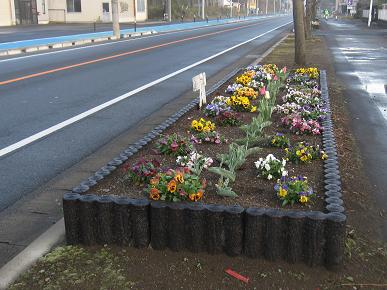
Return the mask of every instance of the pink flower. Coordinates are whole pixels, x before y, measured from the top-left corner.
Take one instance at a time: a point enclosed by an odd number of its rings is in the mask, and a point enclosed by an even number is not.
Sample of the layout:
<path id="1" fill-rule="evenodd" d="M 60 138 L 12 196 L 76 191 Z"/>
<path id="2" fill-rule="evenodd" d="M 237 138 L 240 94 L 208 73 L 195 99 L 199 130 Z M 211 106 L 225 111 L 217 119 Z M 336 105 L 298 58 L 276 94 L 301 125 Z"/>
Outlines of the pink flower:
<path id="1" fill-rule="evenodd" d="M 285 68 L 284 66 L 282 70 L 284 74 L 286 74 L 287 69 L 286 65 Z"/>
<path id="2" fill-rule="evenodd" d="M 174 141 L 171 145 L 171 149 L 174 153 L 178 148 L 178 144 Z"/>
<path id="3" fill-rule="evenodd" d="M 265 87 L 261 87 L 259 90 L 259 92 L 261 95 L 265 95 L 266 91 L 266 88 Z"/>
<path id="4" fill-rule="evenodd" d="M 274 75 L 273 80 L 275 81 L 279 80 L 278 79 L 277 75 Z"/>

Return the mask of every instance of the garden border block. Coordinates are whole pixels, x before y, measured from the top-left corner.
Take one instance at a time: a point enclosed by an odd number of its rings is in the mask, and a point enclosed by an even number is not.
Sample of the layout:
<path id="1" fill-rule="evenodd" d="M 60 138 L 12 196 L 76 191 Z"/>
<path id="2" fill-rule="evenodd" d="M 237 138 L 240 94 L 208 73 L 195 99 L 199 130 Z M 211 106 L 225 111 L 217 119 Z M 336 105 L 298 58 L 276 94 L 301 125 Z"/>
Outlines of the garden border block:
<path id="1" fill-rule="evenodd" d="M 251 258 L 263 258 L 271 261 L 284 260 L 290 263 L 303 262 L 310 266 L 321 265 L 334 269 L 342 265 L 346 222 L 341 191 L 341 185 L 335 139 L 331 115 L 326 72 L 320 71 L 321 94 L 328 111 L 327 117 L 323 122 L 323 148 L 328 152 L 328 159 L 324 161 L 325 205 L 325 212 L 315 211 L 285 210 L 278 208 L 245 208 L 238 206 L 229 206 L 195 203 L 171 203 L 112 196 L 99 196 L 92 194 L 84 194 L 131 156 L 199 103 L 196 98 L 123 152 L 70 192 L 63 196 L 63 206 L 67 244 L 96 245 L 112 244 L 142 248 L 151 247 L 156 250 L 168 249 L 176 251 L 206 252 L 212 254 L 225 253 L 230 256 L 244 255 Z M 238 69 L 229 74 L 207 93 L 211 94 L 225 82 L 237 73 Z"/>

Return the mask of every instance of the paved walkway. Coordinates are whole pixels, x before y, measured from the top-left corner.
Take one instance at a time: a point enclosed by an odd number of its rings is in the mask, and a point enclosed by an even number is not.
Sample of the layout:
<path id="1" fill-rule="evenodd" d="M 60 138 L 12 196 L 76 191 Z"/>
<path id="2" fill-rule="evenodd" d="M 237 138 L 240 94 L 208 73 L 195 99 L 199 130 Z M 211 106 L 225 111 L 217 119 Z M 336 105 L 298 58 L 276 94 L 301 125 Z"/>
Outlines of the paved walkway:
<path id="1" fill-rule="evenodd" d="M 368 28 L 365 23 L 355 20 L 331 20 L 323 24 L 321 33 L 325 35 L 328 44 L 335 59 L 334 63 L 337 74 L 345 85 L 345 92 L 352 118 L 352 126 L 360 148 L 365 169 L 375 190 L 374 195 L 385 217 L 387 213 L 387 180 L 386 176 L 387 170 L 387 29 L 373 28 Z M 383 230 L 384 238 L 387 242 L 387 218 Z"/>
<path id="2" fill-rule="evenodd" d="M 64 35 L 52 37 L 48 37 L 31 39 L 27 39 L 9 42 L 0 43 L 0 51 L 5 50 L 18 49 L 35 46 L 52 45 L 57 43 L 70 42 L 96 38 L 109 37 L 113 35 L 111 30 L 98 32 Z M 254 16 L 240 19 L 237 18 L 225 19 L 214 19 L 207 22 L 203 21 L 199 22 L 190 22 L 166 24 L 150 25 L 143 25 L 137 28 L 136 32 L 154 31 L 158 33 L 172 31 L 196 28 L 221 24 L 231 23 L 239 21 L 249 21 L 272 16 Z M 128 28 L 120 30 L 122 34 L 126 34 L 135 33 L 134 28 Z M 0 30 L 0 35 L 8 30 L 4 28 Z M 74 28 L 71 24 L 69 28 Z M 39 31 L 39 26 L 35 28 Z M 1 36 L 0 41 L 1 42 Z"/>

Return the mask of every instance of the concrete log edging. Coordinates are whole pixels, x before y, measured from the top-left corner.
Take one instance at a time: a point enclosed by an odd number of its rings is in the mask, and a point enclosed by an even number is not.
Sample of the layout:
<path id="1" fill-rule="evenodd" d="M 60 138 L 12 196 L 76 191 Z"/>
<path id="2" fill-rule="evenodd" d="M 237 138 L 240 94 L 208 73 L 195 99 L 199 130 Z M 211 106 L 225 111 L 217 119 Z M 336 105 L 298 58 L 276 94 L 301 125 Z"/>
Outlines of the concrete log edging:
<path id="1" fill-rule="evenodd" d="M 193 107 L 197 105 L 197 100 L 194 100 L 151 131 L 140 140 L 130 146 L 117 157 L 63 197 L 63 206 L 67 244 L 96 245 L 112 244 L 142 248 L 151 247 L 156 250 L 169 249 L 175 251 L 205 252 L 211 254 L 225 253 L 230 256 L 244 255 L 251 258 L 263 258 L 271 261 L 284 260 L 290 263 L 301 262 L 311 266 L 320 265 L 335 269 L 341 265 L 343 261 L 346 220 L 340 189 L 340 177 L 338 167 L 337 154 L 329 155 L 324 164 L 325 180 L 325 212 L 314 211 L 284 210 L 280 208 L 245 208 L 238 206 L 210 205 L 199 203 L 171 203 L 150 201 L 146 199 L 133 199 L 125 197 L 107 196 L 99 196 L 92 194 L 85 194 L 96 184 L 163 131 Z M 323 100 L 329 100 L 325 71 L 321 71 L 320 79 Z M 330 145 L 334 143 L 334 137 L 332 126 L 326 126 L 323 135 Z M 324 124 L 332 123 L 329 113 Z M 330 150 L 336 154 L 336 148 L 331 146 Z M 220 84 L 212 89 L 209 94 L 218 88 Z M 328 101 L 326 102 L 328 111 L 330 110 Z"/>

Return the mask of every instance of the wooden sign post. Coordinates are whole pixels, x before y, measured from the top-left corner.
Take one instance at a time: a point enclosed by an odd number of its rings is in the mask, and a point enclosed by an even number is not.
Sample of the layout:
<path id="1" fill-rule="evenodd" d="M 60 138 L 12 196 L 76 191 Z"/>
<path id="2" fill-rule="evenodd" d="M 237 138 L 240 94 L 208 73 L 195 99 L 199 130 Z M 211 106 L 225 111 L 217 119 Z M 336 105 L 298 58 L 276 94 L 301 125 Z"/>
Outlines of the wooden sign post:
<path id="1" fill-rule="evenodd" d="M 193 84 L 193 91 L 195 92 L 199 91 L 199 108 L 200 108 L 207 103 L 206 100 L 206 88 L 205 90 L 206 84 L 206 76 L 205 72 L 204 72 L 192 78 Z"/>

